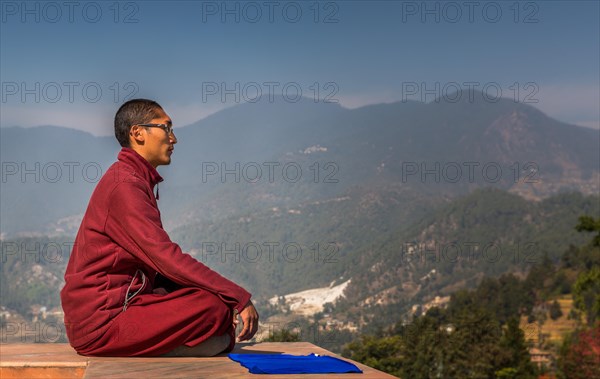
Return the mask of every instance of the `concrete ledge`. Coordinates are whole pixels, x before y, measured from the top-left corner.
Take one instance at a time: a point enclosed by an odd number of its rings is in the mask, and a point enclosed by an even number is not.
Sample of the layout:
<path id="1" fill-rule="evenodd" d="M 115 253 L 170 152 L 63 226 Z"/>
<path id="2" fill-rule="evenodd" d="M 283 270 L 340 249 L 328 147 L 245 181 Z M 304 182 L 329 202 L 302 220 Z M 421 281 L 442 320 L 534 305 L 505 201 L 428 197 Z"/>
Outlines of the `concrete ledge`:
<path id="1" fill-rule="evenodd" d="M 254 378 L 263 376 L 248 373 L 247 369 L 223 355 L 206 358 L 127 358 L 105 357 L 87 357 L 79 355 L 67 344 L 3 344 L 0 348 L 0 375 L 1 379 L 24 378 L 34 378 L 113 379 L 141 377 L 146 379 L 157 378 Z M 236 345 L 234 353 L 282 353 L 300 355 L 312 353 L 340 357 L 326 350 L 306 342 L 295 342 L 291 343 L 243 343 Z M 317 374 L 267 375 L 268 379 L 322 378 L 322 377 L 351 379 L 356 378 L 368 379 L 375 378 L 395 378 L 390 375 L 345 358 L 342 358 L 355 364 L 363 370 L 363 374 L 333 374 L 329 375 Z"/>
<path id="2" fill-rule="evenodd" d="M 0 378 L 4 379 L 11 378 L 63 378 L 76 379 L 83 378 L 88 364 L 88 358 L 79 355 L 67 344 L 2 344 L 0 347 Z"/>

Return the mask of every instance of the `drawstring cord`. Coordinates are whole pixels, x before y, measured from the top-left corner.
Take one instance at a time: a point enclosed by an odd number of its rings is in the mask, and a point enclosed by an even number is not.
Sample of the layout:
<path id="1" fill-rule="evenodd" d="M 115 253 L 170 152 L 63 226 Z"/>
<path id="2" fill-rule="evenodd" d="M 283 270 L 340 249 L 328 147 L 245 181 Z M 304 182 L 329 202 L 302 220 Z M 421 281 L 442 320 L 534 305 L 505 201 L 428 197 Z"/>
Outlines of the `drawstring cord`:
<path id="1" fill-rule="evenodd" d="M 156 187 L 156 200 L 159 200 L 159 187 L 157 182 Z"/>
<path id="2" fill-rule="evenodd" d="M 141 292 L 145 285 L 146 281 L 146 277 L 144 273 L 139 269 L 137 269 L 127 289 L 126 296 L 123 306 L 123 313 L 126 309 L 129 301 L 130 301 Z M 140 288 L 137 291 L 130 295 L 129 292 L 138 274 L 138 272 L 141 274 L 142 278 L 142 284 Z"/>

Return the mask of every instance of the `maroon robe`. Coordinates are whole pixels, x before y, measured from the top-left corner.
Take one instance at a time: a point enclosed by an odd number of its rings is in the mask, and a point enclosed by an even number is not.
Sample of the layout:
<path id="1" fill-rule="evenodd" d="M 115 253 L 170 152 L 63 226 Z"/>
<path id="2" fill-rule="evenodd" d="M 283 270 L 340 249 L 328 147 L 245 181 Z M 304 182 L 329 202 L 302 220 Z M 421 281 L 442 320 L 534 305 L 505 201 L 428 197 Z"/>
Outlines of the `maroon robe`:
<path id="1" fill-rule="evenodd" d="M 168 352 L 181 345 L 194 346 L 213 336 L 227 334 L 231 336 L 230 351 L 234 345 L 233 309 L 241 312 L 252 296 L 241 287 L 223 277 L 181 250 L 169 237 L 163 228 L 153 189 L 162 179 L 158 172 L 141 156 L 132 149 L 123 148 L 118 156 L 118 161 L 109 168 L 95 188 L 78 232 L 65 275 L 65 285 L 61 292 L 67 336 L 74 349 L 82 355 L 115 356 L 157 356 Z M 152 293 L 158 273 L 178 285 L 177 289 L 165 295 Z"/>

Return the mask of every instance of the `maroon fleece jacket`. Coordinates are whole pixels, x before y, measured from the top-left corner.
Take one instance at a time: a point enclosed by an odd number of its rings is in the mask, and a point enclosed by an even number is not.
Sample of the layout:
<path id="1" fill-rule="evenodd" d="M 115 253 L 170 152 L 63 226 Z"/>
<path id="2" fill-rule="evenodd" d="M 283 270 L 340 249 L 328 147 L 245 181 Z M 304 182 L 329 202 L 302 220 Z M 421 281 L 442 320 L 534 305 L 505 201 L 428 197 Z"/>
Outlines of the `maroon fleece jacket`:
<path id="1" fill-rule="evenodd" d="M 61 299 L 64 312 L 67 336 L 74 347 L 85 345 L 98 338 L 109 326 L 112 320 L 122 312 L 127 290 L 131 293 L 140 290 L 139 294 L 152 293 L 154 278 L 159 273 L 181 286 L 201 288 L 218 296 L 224 303 L 240 312 L 250 300 L 251 295 L 246 290 L 220 275 L 181 250 L 179 246 L 171 240 L 163 228 L 153 189 L 155 185 L 163 180 L 157 171 L 141 156 L 130 148 L 123 148 L 118 155 L 118 161 L 111 166 L 100 180 L 92 195 L 74 244 L 64 278 L 66 283 L 61 292 Z M 146 283 L 142 286 L 141 275 L 135 275 L 138 268 L 146 275 Z M 202 307 L 202 303 L 190 306 Z"/>

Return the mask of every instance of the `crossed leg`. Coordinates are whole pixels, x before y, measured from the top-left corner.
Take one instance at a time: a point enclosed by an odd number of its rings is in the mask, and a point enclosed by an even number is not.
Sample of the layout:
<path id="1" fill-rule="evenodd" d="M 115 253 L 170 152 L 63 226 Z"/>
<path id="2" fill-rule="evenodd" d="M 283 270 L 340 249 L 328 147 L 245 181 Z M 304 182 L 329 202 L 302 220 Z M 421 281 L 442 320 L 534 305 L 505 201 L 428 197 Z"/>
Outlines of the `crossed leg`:
<path id="1" fill-rule="evenodd" d="M 228 349 L 231 339 L 229 335 L 223 335 L 221 336 L 213 336 L 198 345 L 191 347 L 184 345 L 179 346 L 167 353 L 162 355 L 164 357 L 209 357 L 214 356 L 223 352 Z"/>
<path id="2" fill-rule="evenodd" d="M 165 295 L 153 294 L 143 294 L 135 297 L 124 312 L 118 314 L 112 321 L 108 331 L 90 345 L 76 350 L 81 354 L 100 356 L 212 356 L 232 349 L 235 344 L 235 332 L 233 324 L 233 311 L 217 296 L 207 291 L 196 288 L 181 288 Z"/>

